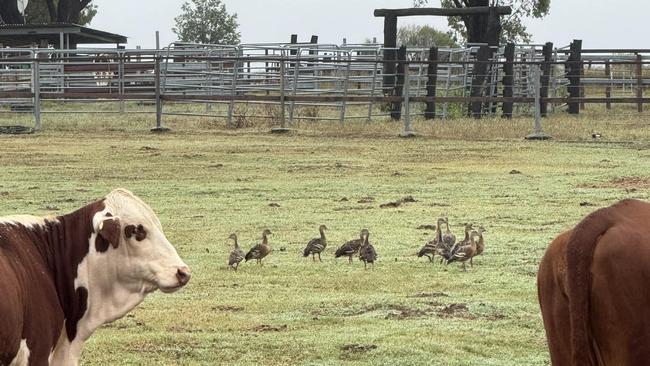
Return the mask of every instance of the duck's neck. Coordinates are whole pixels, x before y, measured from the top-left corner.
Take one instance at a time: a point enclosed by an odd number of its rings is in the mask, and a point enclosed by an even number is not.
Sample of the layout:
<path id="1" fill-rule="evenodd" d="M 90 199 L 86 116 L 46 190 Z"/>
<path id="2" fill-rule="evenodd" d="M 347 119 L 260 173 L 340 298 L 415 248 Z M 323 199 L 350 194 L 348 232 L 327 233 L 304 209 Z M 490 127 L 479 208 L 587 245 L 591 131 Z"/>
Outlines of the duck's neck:
<path id="1" fill-rule="evenodd" d="M 470 233 L 469 235 L 470 229 L 466 227 L 465 230 L 465 236 L 464 241 L 466 241 L 470 240 Z"/>
<path id="2" fill-rule="evenodd" d="M 442 241 L 442 231 L 440 222 L 439 221 L 437 228 L 437 237 L 438 241 Z"/>
<path id="3" fill-rule="evenodd" d="M 322 242 L 326 242 L 326 239 L 325 234 L 323 229 L 319 229 L 320 233 L 320 237 Z"/>
<path id="4" fill-rule="evenodd" d="M 262 244 L 264 245 L 268 245 L 268 241 L 267 236 L 266 234 L 263 234 L 262 239 Z"/>

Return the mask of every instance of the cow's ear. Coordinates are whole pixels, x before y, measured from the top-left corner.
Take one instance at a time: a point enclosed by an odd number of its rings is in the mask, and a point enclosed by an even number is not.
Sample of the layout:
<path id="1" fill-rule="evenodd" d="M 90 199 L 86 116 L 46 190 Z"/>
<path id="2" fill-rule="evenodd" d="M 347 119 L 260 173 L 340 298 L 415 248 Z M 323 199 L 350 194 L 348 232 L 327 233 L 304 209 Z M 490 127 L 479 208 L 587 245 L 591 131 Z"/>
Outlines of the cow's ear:
<path id="1" fill-rule="evenodd" d="M 120 220 L 116 217 L 114 217 L 101 221 L 99 225 L 99 235 L 113 246 L 113 248 L 118 248 L 121 232 Z"/>

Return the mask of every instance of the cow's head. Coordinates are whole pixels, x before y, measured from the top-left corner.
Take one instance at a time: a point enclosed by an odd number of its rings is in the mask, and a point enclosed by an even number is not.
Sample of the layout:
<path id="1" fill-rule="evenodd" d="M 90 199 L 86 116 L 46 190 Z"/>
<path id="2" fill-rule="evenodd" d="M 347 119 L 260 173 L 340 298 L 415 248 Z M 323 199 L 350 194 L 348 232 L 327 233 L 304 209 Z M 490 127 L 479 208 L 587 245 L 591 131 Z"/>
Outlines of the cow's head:
<path id="1" fill-rule="evenodd" d="M 187 284 L 190 278 L 190 270 L 182 260 L 164 234 L 160 221 L 150 207 L 130 192 L 122 189 L 116 189 L 106 196 L 104 202 L 105 208 L 96 214 L 93 220 L 95 235 L 95 248 L 97 260 L 103 260 L 114 274 L 115 280 L 128 287 L 138 289 L 146 293 L 159 289 L 164 292 L 174 292 Z"/>

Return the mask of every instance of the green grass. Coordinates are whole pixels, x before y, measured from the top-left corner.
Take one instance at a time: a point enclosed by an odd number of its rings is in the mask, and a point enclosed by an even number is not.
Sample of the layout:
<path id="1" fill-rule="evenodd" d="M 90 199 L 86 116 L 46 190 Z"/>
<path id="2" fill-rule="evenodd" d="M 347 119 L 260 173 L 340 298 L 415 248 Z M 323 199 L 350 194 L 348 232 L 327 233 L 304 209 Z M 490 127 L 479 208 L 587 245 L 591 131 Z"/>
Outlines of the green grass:
<path id="1" fill-rule="evenodd" d="M 87 365 L 288 365 L 545 365 L 549 362 L 536 294 L 535 276 L 539 261 L 550 240 L 590 211 L 626 197 L 648 198 L 650 158 L 647 121 L 635 116 L 618 122 L 608 118 L 554 119 L 544 122 L 559 142 L 525 142 L 520 137 L 530 131 L 530 120 L 450 121 L 433 125 L 416 122 L 420 138 L 405 140 L 395 137 L 400 126 L 386 123 L 347 126 L 304 124 L 292 135 L 269 135 L 264 128 L 233 131 L 210 129 L 193 119 L 166 118 L 174 133 L 154 136 L 145 130 L 152 118 L 115 116 L 92 117 L 49 116 L 44 131 L 32 136 L 0 136 L 0 214 L 26 213 L 45 214 L 66 213 L 120 186 L 132 190 L 154 208 L 164 225 L 166 234 L 195 273 L 188 287 L 173 295 L 154 293 L 126 317 L 100 329 L 86 345 L 82 362 Z M 454 232 L 460 236 L 462 222 L 486 226 L 486 251 L 466 273 L 457 266 L 432 265 L 414 254 L 434 234 L 416 227 L 433 223 L 440 216 L 448 216 Z M 245 263 L 238 272 L 226 270 L 227 236 L 236 231 L 246 248 L 256 242 L 265 227 L 274 231 L 270 241 L 275 250 L 261 267 Z M 359 261 L 333 260 L 334 249 L 366 227 L 381 258 L 373 270 L 365 271 Z M 301 251 L 321 223 L 327 225 L 329 244 L 321 264 L 301 256 Z M 418 202 L 382 210 L 379 205 L 411 194 Z M 349 344 L 374 345 L 378 347 L 363 353 L 343 350 Z M 591 130 L 603 132 L 604 140 L 590 141 Z M 371 196 L 373 202 L 357 202 Z"/>

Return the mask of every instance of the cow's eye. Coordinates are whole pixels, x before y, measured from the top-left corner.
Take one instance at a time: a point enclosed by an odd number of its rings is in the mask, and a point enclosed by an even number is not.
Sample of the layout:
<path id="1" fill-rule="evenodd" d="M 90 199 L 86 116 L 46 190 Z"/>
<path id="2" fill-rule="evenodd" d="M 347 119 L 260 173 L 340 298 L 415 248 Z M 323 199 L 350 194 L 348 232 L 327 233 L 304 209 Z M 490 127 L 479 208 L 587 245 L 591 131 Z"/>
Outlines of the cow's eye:
<path id="1" fill-rule="evenodd" d="M 147 235 L 147 232 L 143 225 L 139 224 L 140 225 L 127 225 L 125 228 L 125 237 L 128 239 L 134 236 L 137 241 L 141 241 L 145 239 Z"/>
<path id="2" fill-rule="evenodd" d="M 147 235 L 147 232 L 143 225 L 139 224 L 136 228 L 135 235 L 135 237 L 137 241 L 141 241 L 145 239 Z"/>

